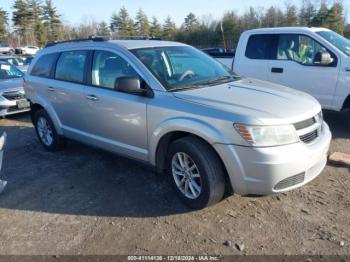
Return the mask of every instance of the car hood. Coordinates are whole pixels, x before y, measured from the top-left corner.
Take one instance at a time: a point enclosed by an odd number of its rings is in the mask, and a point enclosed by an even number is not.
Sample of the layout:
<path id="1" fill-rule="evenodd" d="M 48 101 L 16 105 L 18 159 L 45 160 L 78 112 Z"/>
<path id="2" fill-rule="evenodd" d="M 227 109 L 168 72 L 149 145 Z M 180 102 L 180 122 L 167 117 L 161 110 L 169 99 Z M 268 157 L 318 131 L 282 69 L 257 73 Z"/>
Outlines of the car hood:
<path id="1" fill-rule="evenodd" d="M 18 78 L 14 79 L 0 80 L 0 92 L 11 90 L 16 90 L 23 89 L 23 79 L 21 78 Z"/>
<path id="2" fill-rule="evenodd" d="M 314 116 L 321 111 L 321 107 L 317 100 L 305 93 L 279 85 L 255 79 L 245 78 L 234 82 L 202 88 L 174 92 L 175 97 L 195 103 L 203 105 L 223 111 L 232 113 L 237 117 L 237 121 L 245 121 L 245 123 L 264 124 L 270 125 L 277 124 L 289 124 L 299 122 L 305 120 Z"/>

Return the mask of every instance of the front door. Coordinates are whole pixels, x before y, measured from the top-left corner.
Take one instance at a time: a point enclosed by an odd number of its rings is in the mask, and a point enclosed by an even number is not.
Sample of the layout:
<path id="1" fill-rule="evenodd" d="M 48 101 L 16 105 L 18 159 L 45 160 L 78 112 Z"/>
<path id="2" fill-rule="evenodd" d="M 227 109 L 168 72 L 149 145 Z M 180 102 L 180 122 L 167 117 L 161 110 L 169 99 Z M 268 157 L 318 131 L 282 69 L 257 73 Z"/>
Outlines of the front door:
<path id="1" fill-rule="evenodd" d="M 331 110 L 338 77 L 340 64 L 336 56 L 311 37 L 305 35 L 293 34 L 280 34 L 278 42 L 278 46 L 274 56 L 269 62 L 269 67 L 270 81 L 276 83 L 280 84 L 308 93 L 316 98 L 321 104 L 323 108 Z M 321 53 L 326 51 L 329 52 L 333 59 L 333 63 L 326 65 L 320 65 L 316 57 Z"/>
<path id="2" fill-rule="evenodd" d="M 148 159 L 147 140 L 147 105 L 149 98 L 141 96 L 119 92 L 114 89 L 116 78 L 126 76 L 139 76 L 128 62 L 118 55 L 112 52 L 106 51 L 95 51 L 93 56 L 91 78 L 91 85 L 87 86 L 85 90 L 85 95 L 87 106 L 86 116 L 87 124 L 86 132 L 95 145 L 115 152 L 146 161 Z"/>

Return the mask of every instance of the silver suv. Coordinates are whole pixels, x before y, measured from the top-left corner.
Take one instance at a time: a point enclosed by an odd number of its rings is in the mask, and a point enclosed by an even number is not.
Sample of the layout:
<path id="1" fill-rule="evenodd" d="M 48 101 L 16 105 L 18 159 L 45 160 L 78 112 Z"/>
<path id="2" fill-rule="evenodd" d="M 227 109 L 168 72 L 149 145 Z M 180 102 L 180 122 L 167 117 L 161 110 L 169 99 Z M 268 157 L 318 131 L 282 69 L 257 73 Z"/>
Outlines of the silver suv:
<path id="1" fill-rule="evenodd" d="M 25 77 L 25 93 L 31 103 L 32 117 L 39 140 L 46 149 L 52 151 L 61 148 L 65 138 L 72 139 L 150 164 L 160 173 L 164 173 L 170 178 L 179 197 L 192 208 L 199 209 L 216 203 L 222 199 L 226 190 L 244 195 L 250 194 L 263 195 L 286 191 L 302 186 L 319 175 L 325 166 L 331 135 L 327 124 L 323 121 L 320 104 L 309 95 L 281 86 L 261 81 L 239 77 L 217 61 L 197 49 L 180 43 L 148 40 L 105 41 L 96 38 L 90 40 L 66 43 L 57 43 L 45 48 L 37 55 Z"/>

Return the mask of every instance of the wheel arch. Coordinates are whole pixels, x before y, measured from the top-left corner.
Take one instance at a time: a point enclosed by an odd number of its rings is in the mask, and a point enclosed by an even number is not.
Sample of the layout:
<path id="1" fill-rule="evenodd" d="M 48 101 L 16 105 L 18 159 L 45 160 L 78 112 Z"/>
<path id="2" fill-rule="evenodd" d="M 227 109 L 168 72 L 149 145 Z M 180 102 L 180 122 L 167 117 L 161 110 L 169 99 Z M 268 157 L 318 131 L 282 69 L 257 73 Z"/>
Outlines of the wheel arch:
<path id="1" fill-rule="evenodd" d="M 350 112 L 350 94 L 349 94 L 346 99 L 345 99 L 342 107 L 342 111 L 347 110 L 349 110 Z"/>
<path id="2" fill-rule="evenodd" d="M 34 125 L 34 116 L 37 111 L 41 109 L 43 109 L 47 112 L 51 119 L 54 125 L 56 130 L 59 135 L 63 135 L 63 132 L 61 128 L 61 124 L 57 115 L 53 108 L 47 103 L 40 101 L 34 101 L 36 102 L 30 101 L 31 113 L 31 118 Z"/>
<path id="3" fill-rule="evenodd" d="M 182 138 L 187 137 L 192 137 L 197 139 L 203 142 L 209 146 L 212 150 L 214 154 L 216 154 L 222 165 L 224 171 L 226 183 L 226 187 L 227 192 L 233 192 L 233 190 L 229 176 L 225 165 L 222 159 L 219 154 L 213 146 L 206 140 L 202 137 L 196 134 L 190 132 L 184 131 L 172 131 L 163 135 L 159 141 L 156 151 L 155 158 L 155 166 L 157 174 L 163 174 L 166 169 L 166 161 L 168 150 L 171 144 L 175 141 Z"/>

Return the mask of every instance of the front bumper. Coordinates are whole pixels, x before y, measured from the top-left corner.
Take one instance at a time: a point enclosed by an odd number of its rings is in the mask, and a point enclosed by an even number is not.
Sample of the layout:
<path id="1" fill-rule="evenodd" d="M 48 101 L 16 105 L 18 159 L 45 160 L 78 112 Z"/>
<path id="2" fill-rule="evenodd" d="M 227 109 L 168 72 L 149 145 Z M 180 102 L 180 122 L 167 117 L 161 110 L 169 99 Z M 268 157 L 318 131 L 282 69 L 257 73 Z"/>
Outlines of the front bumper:
<path id="1" fill-rule="evenodd" d="M 327 156 L 331 139 L 331 133 L 327 124 L 324 121 L 320 136 L 312 144 L 308 145 L 301 142 L 294 144 L 274 147 L 262 148 L 247 147 L 232 145 L 215 144 L 214 146 L 223 161 L 229 176 L 234 192 L 243 195 L 253 194 L 256 195 L 266 195 L 281 192 L 288 191 L 302 186 L 314 179 L 322 172 L 327 162 Z"/>
<path id="2" fill-rule="evenodd" d="M 9 100 L 2 98 L 0 101 L 0 117 L 26 112 L 30 111 L 30 107 L 29 106 L 25 108 L 19 108 L 17 104 L 17 101 L 19 100 Z M 23 98 L 22 100 L 24 100 Z"/>

